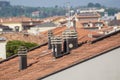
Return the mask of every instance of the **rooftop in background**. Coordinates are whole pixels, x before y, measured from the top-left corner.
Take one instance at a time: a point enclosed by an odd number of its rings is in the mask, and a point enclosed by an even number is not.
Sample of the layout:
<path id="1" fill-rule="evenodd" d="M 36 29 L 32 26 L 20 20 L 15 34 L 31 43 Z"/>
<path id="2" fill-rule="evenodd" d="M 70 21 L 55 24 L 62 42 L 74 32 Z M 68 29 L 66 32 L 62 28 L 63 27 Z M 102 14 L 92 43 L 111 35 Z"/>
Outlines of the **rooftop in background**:
<path id="1" fill-rule="evenodd" d="M 120 20 L 112 20 L 114 21 L 109 21 L 111 22 L 107 25 L 112 26 L 120 26 Z"/>
<path id="2" fill-rule="evenodd" d="M 57 27 L 57 25 L 51 22 L 45 22 L 47 23 L 42 23 L 38 25 L 35 26 L 37 27 Z"/>
<path id="3" fill-rule="evenodd" d="M 6 38 L 4 37 L 0 37 L 0 41 L 6 41 Z"/>
<path id="4" fill-rule="evenodd" d="M 85 18 L 94 17 L 98 17 L 99 19 L 100 16 L 101 15 L 96 12 L 87 12 L 85 13 L 81 13 L 76 16 L 79 18 Z"/>
<path id="5" fill-rule="evenodd" d="M 82 8 L 78 9 L 80 13 L 91 12 L 104 12 L 106 10 L 103 8 L 98 8 L 94 7 L 92 8 Z"/>
<path id="6" fill-rule="evenodd" d="M 23 16 L 19 16 L 21 17 L 14 17 L 4 18 L 0 18 L 0 23 L 9 23 L 22 22 L 28 22 L 41 21 L 40 19 L 35 19 Z"/>

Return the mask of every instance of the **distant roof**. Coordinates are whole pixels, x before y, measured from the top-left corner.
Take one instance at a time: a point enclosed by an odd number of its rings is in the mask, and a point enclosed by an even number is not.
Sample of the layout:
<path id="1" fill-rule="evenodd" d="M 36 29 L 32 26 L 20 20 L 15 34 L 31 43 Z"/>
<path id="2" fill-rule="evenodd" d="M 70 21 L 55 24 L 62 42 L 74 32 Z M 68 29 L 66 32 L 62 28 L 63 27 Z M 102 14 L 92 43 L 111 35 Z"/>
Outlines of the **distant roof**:
<path id="1" fill-rule="evenodd" d="M 96 13 L 92 12 L 87 12 L 85 13 L 81 13 L 77 15 L 78 18 L 82 18 L 95 17 L 100 17 L 100 14 L 95 12 Z"/>
<path id="2" fill-rule="evenodd" d="M 44 22 L 46 23 L 42 23 L 38 25 L 36 26 L 38 27 L 57 27 L 57 25 L 51 22 Z"/>
<path id="3" fill-rule="evenodd" d="M 112 20 L 114 21 L 110 21 L 109 26 L 120 26 L 120 20 Z"/>
<path id="4" fill-rule="evenodd" d="M 30 22 L 33 21 L 31 22 L 38 21 L 42 21 L 39 19 L 35 19 L 23 16 L 18 16 L 20 17 L 12 17 L 4 18 L 0 18 L 0 23 L 7 23 L 20 22 Z"/>
<path id="5" fill-rule="evenodd" d="M 107 21 L 110 21 L 115 19 L 115 16 L 104 16 L 100 19 Z"/>
<path id="6" fill-rule="evenodd" d="M 6 38 L 4 37 L 0 37 L 0 41 L 6 41 Z"/>

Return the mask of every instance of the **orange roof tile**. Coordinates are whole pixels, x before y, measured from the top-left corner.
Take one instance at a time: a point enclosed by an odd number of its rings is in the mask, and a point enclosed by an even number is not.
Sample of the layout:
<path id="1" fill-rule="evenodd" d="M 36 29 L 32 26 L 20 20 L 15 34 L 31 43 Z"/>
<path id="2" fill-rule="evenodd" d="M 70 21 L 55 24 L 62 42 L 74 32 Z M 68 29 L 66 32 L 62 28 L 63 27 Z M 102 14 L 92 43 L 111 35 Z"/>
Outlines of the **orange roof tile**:
<path id="1" fill-rule="evenodd" d="M 99 13 L 95 13 L 90 12 L 86 13 L 81 13 L 78 15 L 75 16 L 78 18 L 94 18 L 92 17 L 99 18 L 100 16 L 100 14 Z"/>
<path id="2" fill-rule="evenodd" d="M 18 23 L 24 22 L 37 21 L 42 21 L 39 19 L 33 19 L 28 17 L 22 16 L 18 17 L 14 17 L 6 18 L 0 18 L 0 23 L 11 23 L 20 22 Z"/>

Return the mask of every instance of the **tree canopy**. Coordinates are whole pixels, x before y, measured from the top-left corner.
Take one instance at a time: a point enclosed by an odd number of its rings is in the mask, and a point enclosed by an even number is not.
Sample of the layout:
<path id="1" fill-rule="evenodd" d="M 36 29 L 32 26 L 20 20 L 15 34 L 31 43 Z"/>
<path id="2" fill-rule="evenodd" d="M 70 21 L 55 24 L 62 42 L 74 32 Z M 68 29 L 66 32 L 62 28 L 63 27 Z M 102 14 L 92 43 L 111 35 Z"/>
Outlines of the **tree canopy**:
<path id="1" fill-rule="evenodd" d="M 7 57 L 9 57 L 15 54 L 17 54 L 18 50 L 18 49 L 20 46 L 24 46 L 28 49 L 29 49 L 38 45 L 39 44 L 27 42 L 16 40 L 12 40 L 14 41 L 8 41 L 6 47 Z"/>
<path id="2" fill-rule="evenodd" d="M 99 3 L 90 3 L 92 2 L 88 3 L 87 7 L 95 7 L 99 8 L 103 6 Z"/>

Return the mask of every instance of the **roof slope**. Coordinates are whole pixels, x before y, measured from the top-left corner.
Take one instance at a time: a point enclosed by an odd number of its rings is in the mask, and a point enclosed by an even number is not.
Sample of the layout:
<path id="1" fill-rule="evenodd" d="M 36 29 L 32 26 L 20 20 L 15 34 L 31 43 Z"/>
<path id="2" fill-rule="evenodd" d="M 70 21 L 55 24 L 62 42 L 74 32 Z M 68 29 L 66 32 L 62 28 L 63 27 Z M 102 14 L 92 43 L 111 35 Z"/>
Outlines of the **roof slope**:
<path id="1" fill-rule="evenodd" d="M 47 42 L 47 37 L 46 37 L 42 35 L 31 35 L 27 34 L 27 35 L 24 33 L 4 33 L 0 35 L 0 37 L 6 37 L 7 39 L 7 41 L 15 40 L 19 40 L 27 42 L 37 43 L 38 44 L 43 44 L 41 43 Z"/>
<path id="2" fill-rule="evenodd" d="M 47 22 L 45 23 L 43 23 L 36 26 L 38 27 L 57 27 L 57 25 L 51 22 Z"/>
<path id="3" fill-rule="evenodd" d="M 0 63 L 0 75 L 1 75 L 0 79 L 13 80 L 33 80 L 37 79 L 41 77 L 43 77 L 52 73 L 60 70 L 72 65 L 76 63 L 87 59 L 91 57 L 95 56 L 99 54 L 101 54 L 101 52 L 106 51 L 114 47 L 119 46 L 120 46 L 120 33 L 115 34 L 117 35 L 113 35 L 100 41 L 93 44 L 85 44 L 78 48 L 71 51 L 71 54 L 65 56 L 61 58 L 55 60 L 52 56 L 51 51 L 52 50 L 47 50 L 47 45 L 40 48 L 36 49 L 33 51 L 29 52 L 28 57 L 28 66 L 30 66 L 26 69 L 22 71 L 19 71 L 19 64 L 18 59 L 19 61 L 18 57 L 14 58 L 2 63 L 1 65 Z"/>

